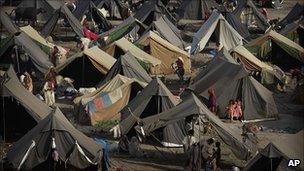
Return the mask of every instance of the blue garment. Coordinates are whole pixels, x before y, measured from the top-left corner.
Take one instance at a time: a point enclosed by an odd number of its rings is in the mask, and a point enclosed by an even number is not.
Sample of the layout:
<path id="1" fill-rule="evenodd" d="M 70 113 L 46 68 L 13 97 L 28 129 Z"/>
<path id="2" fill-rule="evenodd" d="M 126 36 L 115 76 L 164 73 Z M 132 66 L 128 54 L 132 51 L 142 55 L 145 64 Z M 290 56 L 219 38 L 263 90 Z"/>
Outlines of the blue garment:
<path id="1" fill-rule="evenodd" d="M 214 49 L 212 51 L 211 49 L 209 53 L 214 57 L 218 54 L 218 50 Z"/>
<path id="2" fill-rule="evenodd" d="M 103 170 L 108 170 L 108 169 L 110 166 L 110 162 L 109 149 L 109 145 L 106 141 L 106 140 L 94 138 L 95 142 L 100 145 L 102 146 L 103 152 Z"/>

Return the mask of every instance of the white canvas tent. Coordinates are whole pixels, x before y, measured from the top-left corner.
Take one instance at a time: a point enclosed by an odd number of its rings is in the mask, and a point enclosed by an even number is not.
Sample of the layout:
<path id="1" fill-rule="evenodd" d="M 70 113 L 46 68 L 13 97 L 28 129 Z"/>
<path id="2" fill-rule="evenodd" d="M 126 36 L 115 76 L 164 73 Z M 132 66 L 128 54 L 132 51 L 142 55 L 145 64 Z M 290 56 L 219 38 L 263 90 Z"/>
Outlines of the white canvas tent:
<path id="1" fill-rule="evenodd" d="M 195 54 L 202 51 L 205 47 L 213 33 L 217 35 L 219 43 L 228 50 L 232 49 L 232 48 L 243 44 L 243 38 L 226 20 L 221 14 L 215 11 L 212 14 L 208 19 L 196 33 L 191 46 L 191 54 Z"/>

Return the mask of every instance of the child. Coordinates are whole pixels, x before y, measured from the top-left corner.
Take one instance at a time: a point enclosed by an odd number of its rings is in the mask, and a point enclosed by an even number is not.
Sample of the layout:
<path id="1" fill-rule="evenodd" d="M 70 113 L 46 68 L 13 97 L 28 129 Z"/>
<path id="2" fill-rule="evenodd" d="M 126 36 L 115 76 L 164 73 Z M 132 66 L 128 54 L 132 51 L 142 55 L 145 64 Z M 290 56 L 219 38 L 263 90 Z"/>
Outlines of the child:
<path id="1" fill-rule="evenodd" d="M 235 113 L 235 117 L 239 120 L 241 120 L 243 116 L 242 105 L 241 100 L 239 99 L 236 100 Z"/>
<path id="2" fill-rule="evenodd" d="M 234 115 L 235 113 L 235 104 L 234 100 L 230 100 L 228 106 L 226 108 L 226 112 L 228 119 L 229 117 L 232 122 L 233 120 Z"/>

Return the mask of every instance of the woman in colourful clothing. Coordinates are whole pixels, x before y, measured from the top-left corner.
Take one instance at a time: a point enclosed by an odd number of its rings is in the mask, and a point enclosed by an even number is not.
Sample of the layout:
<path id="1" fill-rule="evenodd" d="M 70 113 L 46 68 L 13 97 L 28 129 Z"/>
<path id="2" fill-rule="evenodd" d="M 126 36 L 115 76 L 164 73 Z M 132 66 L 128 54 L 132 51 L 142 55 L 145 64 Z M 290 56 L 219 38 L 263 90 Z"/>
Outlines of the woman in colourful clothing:
<path id="1" fill-rule="evenodd" d="M 89 23 L 85 20 L 83 25 L 84 25 L 83 29 L 84 37 L 90 39 L 92 41 L 97 41 L 100 37 L 99 35 L 89 30 Z"/>

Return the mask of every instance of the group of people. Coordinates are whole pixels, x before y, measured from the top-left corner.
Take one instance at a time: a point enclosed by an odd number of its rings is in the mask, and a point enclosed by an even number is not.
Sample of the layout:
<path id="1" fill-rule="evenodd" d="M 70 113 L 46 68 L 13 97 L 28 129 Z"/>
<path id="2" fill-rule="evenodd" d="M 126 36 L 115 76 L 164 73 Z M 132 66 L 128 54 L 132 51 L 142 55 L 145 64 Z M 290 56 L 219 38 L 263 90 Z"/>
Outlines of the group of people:
<path id="1" fill-rule="evenodd" d="M 185 170 L 189 171 L 196 170 L 204 169 L 206 171 L 216 171 L 220 170 L 221 166 L 220 167 L 221 155 L 221 143 L 219 142 L 215 142 L 213 138 L 208 139 L 204 141 L 198 142 L 195 137 L 194 134 L 194 130 L 189 130 L 188 132 L 188 136 L 186 136 L 183 142 L 184 146 L 184 151 L 186 154 L 187 160 L 186 158 L 186 163 Z"/>
<path id="2" fill-rule="evenodd" d="M 238 120 L 242 120 L 243 118 L 243 112 L 242 103 L 240 99 L 236 99 L 238 100 L 230 100 L 228 106 L 226 108 L 226 113 L 228 118 L 232 121 L 235 119 Z"/>

